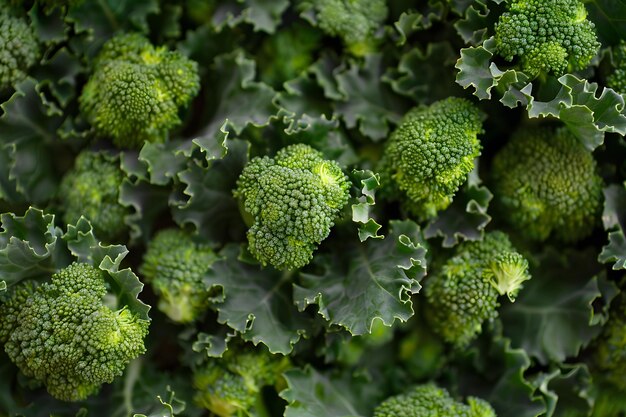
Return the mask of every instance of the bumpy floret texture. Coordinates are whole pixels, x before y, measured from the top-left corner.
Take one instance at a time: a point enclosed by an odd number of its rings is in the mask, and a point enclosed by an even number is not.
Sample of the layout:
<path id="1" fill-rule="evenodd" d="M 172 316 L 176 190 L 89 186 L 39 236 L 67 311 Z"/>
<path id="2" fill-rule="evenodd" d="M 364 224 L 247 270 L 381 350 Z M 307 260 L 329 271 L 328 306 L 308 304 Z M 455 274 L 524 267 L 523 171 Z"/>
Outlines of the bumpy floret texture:
<path id="1" fill-rule="evenodd" d="M 208 292 L 203 280 L 205 274 L 217 257 L 213 251 L 208 245 L 196 243 L 188 233 L 178 229 L 168 229 L 160 232 L 151 240 L 146 251 L 140 271 L 151 285 L 159 299 L 157 307 L 175 322 L 188 323 L 199 317 L 208 307 Z"/>
<path id="2" fill-rule="evenodd" d="M 560 240 L 567 242 L 576 241 L 589 235 L 597 221 L 597 217 L 601 206 L 603 181 L 597 173 L 596 163 L 591 153 L 565 128 L 555 131 L 548 128 L 523 129 L 516 133 L 500 152 L 495 156 L 492 169 L 493 189 L 496 200 L 505 219 L 525 237 L 534 240 L 543 241 L 552 235 Z"/>
<path id="3" fill-rule="evenodd" d="M 447 390 L 438 387 L 433 384 L 426 384 L 415 387 L 409 392 L 391 397 L 386 400 L 377 407 L 374 412 L 374 417 L 490 417 L 496 417 L 495 412 L 489 403 L 481 399 L 473 397 L 468 398 L 469 406 L 452 398 Z"/>
<path id="4" fill-rule="evenodd" d="M 382 0 L 320 0 L 315 2 L 319 27 L 329 35 L 341 37 L 350 51 L 357 56 L 363 55 L 372 50 L 372 38 L 377 29 L 382 26 L 388 12 L 386 1 Z"/>
<path id="5" fill-rule="evenodd" d="M 482 241 L 463 243 L 457 248 L 456 253 L 428 278 L 425 285 L 425 292 L 427 303 L 427 316 L 432 327 L 444 340 L 458 347 L 464 347 L 480 333 L 483 322 L 497 318 L 499 305 L 498 296 L 508 294 L 510 298 L 514 298 L 522 287 L 522 283 L 530 278 L 527 261 L 516 251 L 506 234 L 498 231 L 486 234 Z"/>
<path id="6" fill-rule="evenodd" d="M 477 136 L 482 130 L 481 116 L 478 109 L 469 101 L 459 98 L 449 98 L 427 106 L 421 106 L 410 111 L 388 140 L 378 169 L 381 174 L 381 181 L 387 198 L 397 198 L 402 195 L 404 206 L 412 213 L 421 219 L 433 218 L 437 212 L 449 206 L 455 193 L 467 178 L 468 173 L 473 169 L 475 157 L 479 157 L 481 146 Z"/>
<path id="7" fill-rule="evenodd" d="M 322 154 L 307 145 L 299 144 L 289 146 L 279 151 L 274 158 L 254 158 L 244 169 L 238 181 L 235 194 L 243 204 L 244 213 L 251 225 L 247 234 L 250 252 L 264 265 L 270 264 L 279 269 L 297 269 L 309 263 L 318 245 L 328 236 L 338 214 L 348 201 L 350 183 L 338 164 L 333 161 L 325 160 Z"/>
<path id="8" fill-rule="evenodd" d="M 67 173 L 62 181 L 59 195 L 65 210 L 64 221 L 68 224 L 73 224 L 82 216 L 86 217 L 91 223 L 97 236 L 103 240 L 112 241 L 124 234 L 126 230 L 124 218 L 130 212 L 128 208 L 119 203 L 119 190 L 125 177 L 119 166 L 118 161 L 104 154 L 87 150 L 78 155 L 74 168 Z"/>
<path id="9" fill-rule="evenodd" d="M 603 377 L 612 383 L 621 390 L 626 390 L 626 297 L 622 296 L 617 306 L 611 313 L 610 318 L 603 329 L 603 333 L 596 342 L 595 357 L 595 362 L 602 372 Z"/>
<path id="10" fill-rule="evenodd" d="M 106 42 L 94 63 L 95 70 L 84 88 L 80 98 L 81 109 L 87 119 L 99 133 L 113 139 L 115 145 L 122 148 L 140 147 L 144 142 L 163 142 L 166 138 L 169 130 L 181 123 L 178 114 L 179 107 L 186 105 L 199 91 L 199 80 L 197 64 L 176 51 L 169 51 L 163 47 L 154 48 L 146 38 L 138 34 L 121 34 Z"/>
<path id="11" fill-rule="evenodd" d="M 39 51 L 37 42 L 33 28 L 23 19 L 12 14 L 6 3 L 0 0 L 0 90 L 8 87 L 20 81 L 26 77 L 26 72 L 36 61 L 39 55 Z"/>
<path id="12" fill-rule="evenodd" d="M 521 59 L 522 69 L 533 75 L 544 73 L 562 74 L 569 70 L 577 70 L 585 68 L 596 54 L 600 46 L 596 36 L 594 24 L 587 19 L 587 12 L 583 3 L 578 0 L 514 0 L 507 3 L 507 11 L 500 16 L 495 36 L 498 53 L 510 62 L 517 56 Z"/>
<path id="13" fill-rule="evenodd" d="M 49 393 L 60 400 L 69 401 L 81 400 L 96 392 L 103 383 L 109 383 L 122 372 L 130 361 L 145 352 L 143 341 L 148 329 L 148 321 L 140 319 L 125 307 L 115 311 L 105 304 L 107 289 L 104 272 L 86 264 L 74 263 L 53 275 L 51 281 L 36 288 L 26 286 L 17 290 L 8 302 L 0 305 L 0 337 L 8 356 L 24 374 L 45 385 Z"/>
<path id="14" fill-rule="evenodd" d="M 626 40 L 622 40 L 619 45 L 615 46 L 613 50 L 614 69 L 607 79 L 607 85 L 619 93 L 626 94 Z"/>

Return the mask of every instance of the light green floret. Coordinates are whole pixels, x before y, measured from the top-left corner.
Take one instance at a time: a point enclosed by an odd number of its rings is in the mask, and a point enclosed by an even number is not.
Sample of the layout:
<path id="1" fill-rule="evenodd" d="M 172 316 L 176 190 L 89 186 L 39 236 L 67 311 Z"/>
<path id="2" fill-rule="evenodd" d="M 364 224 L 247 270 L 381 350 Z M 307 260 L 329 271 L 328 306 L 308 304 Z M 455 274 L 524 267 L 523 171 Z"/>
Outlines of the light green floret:
<path id="1" fill-rule="evenodd" d="M 131 210 L 119 203 L 119 191 L 125 176 L 119 166 L 118 160 L 105 154 L 86 150 L 80 153 L 75 162 L 74 168 L 67 173 L 62 181 L 59 194 L 65 210 L 64 221 L 68 224 L 75 224 L 81 216 L 86 217 L 91 223 L 97 236 L 112 243 L 126 232 L 125 217 Z"/>
<path id="2" fill-rule="evenodd" d="M 140 319 L 125 306 L 110 307 L 112 299 L 108 296 L 104 272 L 86 264 L 74 263 L 53 275 L 51 281 L 35 288 L 31 284 L 18 287 L 8 302 L 0 305 L 0 339 L 8 356 L 25 375 L 45 385 L 49 393 L 56 398 L 66 401 L 80 401 L 97 392 L 103 383 L 111 383 L 115 377 L 121 375 L 129 362 L 145 352 L 143 340 L 148 331 L 148 321 Z"/>
<path id="3" fill-rule="evenodd" d="M 278 269 L 295 269 L 303 267 L 309 263 L 318 245 L 328 236 L 336 218 L 348 201 L 350 182 L 336 162 L 325 160 L 321 153 L 307 145 L 298 144 L 286 147 L 279 151 L 274 158 L 254 158 L 244 169 L 237 183 L 237 189 L 233 192 L 240 202 L 244 217 L 250 228 L 247 234 L 250 252 L 264 265 L 270 264 Z"/>
<path id="4" fill-rule="evenodd" d="M 600 46 L 596 36 L 594 24 L 587 19 L 587 11 L 584 4 L 578 0 L 513 0 L 507 2 L 507 11 L 501 15 L 496 27 L 496 41 L 498 54 L 510 62 L 516 57 L 521 58 L 521 66 L 523 70 L 534 76 L 544 73 L 553 73 L 559 76 L 567 71 L 584 69 L 596 54 Z"/>
<path id="5" fill-rule="evenodd" d="M 36 61 L 39 56 L 39 51 L 36 37 L 33 28 L 23 19 L 13 15 L 5 1 L 0 0 L 0 91 L 15 84 L 26 77 L 26 72 Z"/>
<path id="6" fill-rule="evenodd" d="M 470 397 L 467 400 L 469 405 L 460 402 L 451 397 L 447 390 L 440 388 L 433 384 L 424 384 L 416 387 L 406 393 L 394 396 L 389 398 L 379 405 L 374 411 L 374 417 L 496 417 L 496 414 L 490 404 L 480 398 Z"/>
<path id="7" fill-rule="evenodd" d="M 480 333 L 483 322 L 497 317 L 499 304 L 498 297 L 506 294 L 512 302 L 525 281 L 529 279 L 528 263 L 515 249 L 506 234 L 497 231 L 486 234 L 482 241 L 464 243 L 458 246 L 456 252 L 440 269 L 435 271 L 425 283 L 425 292 L 427 303 L 427 316 L 432 327 L 444 340 L 458 347 L 464 347 Z"/>
<path id="8" fill-rule="evenodd" d="M 607 84 L 609 87 L 622 94 L 626 94 L 626 40 L 622 40 L 619 45 L 615 46 L 612 50 L 614 67 L 613 71 L 607 79 Z"/>
<path id="9" fill-rule="evenodd" d="M 159 298 L 158 308 L 175 322 L 186 323 L 196 320 L 208 307 L 208 290 L 203 281 L 205 273 L 218 258 L 208 245 L 196 243 L 188 233 L 178 229 L 168 229 L 160 232 L 151 240 L 147 248 L 140 271 L 152 287 Z"/>
<path id="10" fill-rule="evenodd" d="M 483 131 L 480 111 L 470 102 L 460 98 L 449 98 L 427 106 L 421 106 L 413 109 L 405 116 L 401 124 L 392 134 L 387 143 L 378 169 L 380 173 L 383 186 L 383 195 L 390 199 L 400 199 L 406 209 L 421 219 L 433 218 L 438 211 L 448 207 L 459 188 L 466 180 L 469 173 L 474 167 L 474 161 L 480 154 L 481 145 L 477 135 Z"/>
<path id="11" fill-rule="evenodd" d="M 162 142 L 166 140 L 169 130 L 181 123 L 178 114 L 179 108 L 188 104 L 199 91 L 200 85 L 197 64 L 176 51 L 169 51 L 164 47 L 154 47 L 144 36 L 137 34 L 121 34 L 106 42 L 94 62 L 94 72 L 85 86 L 80 98 L 81 111 L 100 134 L 112 138 L 115 145 L 122 148 L 138 148 L 145 142 Z"/>
<path id="12" fill-rule="evenodd" d="M 496 201 L 504 217 L 524 236 L 532 240 L 542 241 L 552 236 L 566 242 L 574 242 L 589 235 L 597 222 L 601 206 L 603 182 L 597 173 L 596 163 L 592 155 L 567 129 L 563 128 L 555 131 L 549 128 L 536 128 L 522 130 L 516 133 L 500 152 L 495 156 L 491 174 Z"/>

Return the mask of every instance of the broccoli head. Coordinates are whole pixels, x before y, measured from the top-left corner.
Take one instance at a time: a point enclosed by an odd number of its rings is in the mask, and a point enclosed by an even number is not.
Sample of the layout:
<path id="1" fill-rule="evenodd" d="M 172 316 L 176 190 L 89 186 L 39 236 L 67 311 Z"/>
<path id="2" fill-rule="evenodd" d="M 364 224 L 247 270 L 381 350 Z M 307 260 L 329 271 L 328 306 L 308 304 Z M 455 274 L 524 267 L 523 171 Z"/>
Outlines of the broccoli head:
<path id="1" fill-rule="evenodd" d="M 622 40 L 619 44 L 612 49 L 614 68 L 612 72 L 607 79 L 607 85 L 611 88 L 620 93 L 626 93 L 626 40 Z"/>
<path id="2" fill-rule="evenodd" d="M 113 241 L 123 235 L 126 230 L 124 219 L 126 215 L 130 213 L 130 209 L 122 205 L 119 201 L 119 191 L 125 176 L 119 165 L 118 160 L 105 154 L 86 150 L 80 153 L 75 162 L 74 168 L 67 173 L 62 180 L 59 195 L 65 210 L 64 221 L 68 224 L 74 224 L 82 216 L 86 217 L 91 223 L 96 235 L 105 240 Z"/>
<path id="3" fill-rule="evenodd" d="M 418 386 L 414 388 L 406 393 L 397 395 L 387 399 L 377 406 L 374 412 L 374 417 L 450 417 L 454 416 L 463 417 L 496 417 L 495 412 L 489 403 L 479 398 L 473 397 L 468 397 L 467 404 L 457 401 L 451 397 L 447 390 L 438 387 L 431 383 Z"/>
<path id="4" fill-rule="evenodd" d="M 279 151 L 274 158 L 254 158 L 244 169 L 237 182 L 237 188 L 234 193 L 239 200 L 246 220 L 251 226 L 247 234 L 250 252 L 264 265 L 270 264 L 279 269 L 297 269 L 309 263 L 318 245 L 328 236 L 336 218 L 349 199 L 350 182 L 336 162 L 324 159 L 321 153 L 307 145 L 298 144 L 286 147 Z"/>
<path id="5" fill-rule="evenodd" d="M 400 198 L 404 206 L 412 213 L 422 219 L 434 217 L 438 211 L 446 208 L 452 201 L 454 194 L 466 180 L 468 173 L 474 168 L 474 160 L 479 156 L 481 147 L 477 136 L 482 130 L 481 113 L 471 102 L 460 98 L 449 98 L 427 106 L 421 106 L 409 111 L 398 128 L 393 132 L 387 143 L 378 169 L 380 173 L 383 187 L 383 195 L 391 199 Z"/>
<path id="6" fill-rule="evenodd" d="M 196 243 L 188 233 L 178 229 L 168 229 L 160 232 L 151 240 L 145 253 L 140 271 L 151 285 L 159 298 L 158 308 L 175 322 L 186 323 L 193 321 L 208 308 L 208 290 L 203 281 L 204 274 L 218 258 L 208 245 Z"/>
<path id="7" fill-rule="evenodd" d="M 584 69 L 596 54 L 600 46 L 595 33 L 594 24 L 588 20 L 585 5 L 579 0 L 513 0 L 507 2 L 507 11 L 501 15 L 495 29 L 495 36 L 498 54 L 510 62 L 517 56 L 520 60 L 522 69 L 533 76 L 543 73 L 553 73 L 559 76 L 567 71 Z"/>
<path id="8" fill-rule="evenodd" d="M 146 38 L 138 34 L 121 34 L 106 42 L 94 62 L 94 72 L 83 89 L 80 99 L 81 111 L 98 132 L 113 139 L 115 145 L 122 148 L 138 148 L 145 142 L 163 142 L 167 137 L 168 131 L 181 123 L 178 114 L 178 108 L 188 104 L 197 94 L 200 88 L 197 64 L 176 51 L 169 51 L 164 47 L 154 48 Z"/>
<path id="9" fill-rule="evenodd" d="M 10 9 L 4 1 L 0 0 L 0 91 L 13 85 L 26 77 L 26 71 L 35 63 L 39 56 L 39 50 L 37 40 L 33 28 L 23 19 L 12 14 Z"/>
<path id="10" fill-rule="evenodd" d="M 506 234 L 497 231 L 486 234 L 482 241 L 468 242 L 459 245 L 454 255 L 429 277 L 425 285 L 425 293 L 427 302 L 426 315 L 434 330 L 446 341 L 460 347 L 465 346 L 479 334 L 484 321 L 496 318 L 499 305 L 498 295 L 507 295 L 512 301 L 522 287 L 523 282 L 529 279 L 528 263 L 515 249 Z"/>
<path id="11" fill-rule="evenodd" d="M 24 374 L 45 385 L 51 395 L 63 401 L 77 401 L 97 392 L 102 383 L 111 383 L 116 376 L 120 375 L 130 361 L 145 352 L 143 340 L 148 331 L 148 321 L 139 318 L 125 306 L 111 308 L 111 300 L 107 293 L 107 283 L 104 272 L 87 264 L 73 263 L 53 275 L 50 281 L 37 287 L 27 283 L 17 287 L 7 302 L 0 304 L 0 339 L 8 356 Z"/>
<path id="12" fill-rule="evenodd" d="M 589 235 L 597 221 L 601 206 L 603 181 L 596 171 L 596 163 L 591 153 L 565 128 L 554 131 L 548 128 L 535 128 L 519 130 L 494 158 L 491 175 L 496 202 L 511 225 L 527 238 L 542 241 L 552 235 L 563 241 L 570 242 L 576 241 Z"/>

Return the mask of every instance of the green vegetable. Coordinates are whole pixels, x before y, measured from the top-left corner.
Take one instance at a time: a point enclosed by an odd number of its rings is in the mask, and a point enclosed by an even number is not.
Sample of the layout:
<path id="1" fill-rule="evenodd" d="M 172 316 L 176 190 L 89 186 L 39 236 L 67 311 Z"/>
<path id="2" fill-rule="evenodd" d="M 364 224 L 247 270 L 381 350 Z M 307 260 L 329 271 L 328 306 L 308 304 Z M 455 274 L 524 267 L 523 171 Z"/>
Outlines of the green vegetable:
<path id="1" fill-rule="evenodd" d="M 37 39 L 35 35 L 34 28 L 23 18 L 14 13 L 4 0 L 0 0 L 0 91 L 13 85 L 26 77 L 28 69 L 35 64 L 40 55 Z"/>
<path id="2" fill-rule="evenodd" d="M 626 91 L 626 40 L 622 40 L 618 45 L 614 46 L 612 50 L 614 67 L 611 73 L 607 79 L 607 85 L 618 92 L 623 93 Z"/>

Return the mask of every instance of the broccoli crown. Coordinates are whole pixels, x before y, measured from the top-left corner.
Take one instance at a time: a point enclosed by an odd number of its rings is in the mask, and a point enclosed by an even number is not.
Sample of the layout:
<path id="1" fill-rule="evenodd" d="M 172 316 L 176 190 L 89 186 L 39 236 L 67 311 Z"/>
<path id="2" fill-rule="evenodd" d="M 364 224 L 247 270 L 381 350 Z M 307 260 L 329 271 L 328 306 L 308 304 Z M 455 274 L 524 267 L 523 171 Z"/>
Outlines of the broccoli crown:
<path id="1" fill-rule="evenodd" d="M 626 94 L 626 40 L 622 40 L 619 45 L 613 47 L 612 51 L 613 55 L 614 67 L 613 71 L 607 79 L 607 85 L 611 88 L 620 93 Z"/>
<path id="2" fill-rule="evenodd" d="M 82 216 L 86 217 L 91 223 L 97 236 L 105 240 L 112 241 L 124 234 L 126 227 L 123 218 L 130 213 L 130 209 L 121 205 L 118 199 L 120 187 L 125 177 L 119 166 L 117 160 L 102 153 L 90 151 L 83 151 L 77 157 L 74 168 L 67 173 L 62 180 L 59 195 L 63 203 L 65 211 L 64 220 L 67 224 L 73 224 Z"/>
<path id="3" fill-rule="evenodd" d="M 601 205 L 603 181 L 596 172 L 596 163 L 591 153 L 565 128 L 554 131 L 548 128 L 523 129 L 516 133 L 500 152 L 494 157 L 491 175 L 496 201 L 512 226 L 527 238 L 542 241 L 553 235 L 563 241 L 572 242 L 585 237 L 590 234 L 596 222 Z"/>
<path id="4" fill-rule="evenodd" d="M 250 251 L 263 265 L 270 264 L 279 269 L 297 269 L 309 263 L 317 246 L 328 236 L 335 219 L 348 200 L 350 183 L 339 165 L 334 161 L 325 160 L 321 153 L 307 145 L 299 144 L 286 147 L 279 151 L 274 158 L 254 158 L 244 169 L 238 180 L 235 195 L 239 199 L 244 211 L 244 217 L 252 224 L 247 234 Z"/>
<path id="5" fill-rule="evenodd" d="M 77 401 L 97 392 L 102 383 L 111 383 L 115 377 L 121 374 L 130 361 L 145 352 L 143 340 L 148 330 L 148 322 L 137 317 L 126 307 L 114 311 L 106 304 L 107 288 L 104 272 L 86 264 L 74 263 L 54 274 L 49 282 L 37 287 L 25 286 L 17 290 L 7 303 L 0 304 L 0 341 L 4 342 L 7 355 L 20 369 L 24 374 L 44 384 L 51 395 L 65 401 Z"/>
<path id="6" fill-rule="evenodd" d="M 373 50 L 373 43 L 372 39 L 375 32 L 380 27 L 387 17 L 388 11 L 385 0 L 318 0 L 315 4 L 319 26 L 323 31 L 332 36 L 341 37 L 351 53 L 357 56 L 362 56 Z"/>
<path id="7" fill-rule="evenodd" d="M 0 1 L 0 90 L 8 87 L 20 81 L 26 77 L 26 71 L 35 63 L 39 56 L 39 50 L 35 34 L 33 28 L 23 19 L 12 14 L 8 6 L 1 0 Z"/>
<path id="8" fill-rule="evenodd" d="M 509 62 L 516 56 L 520 57 L 523 70 L 535 75 L 542 73 L 553 73 L 560 76 L 569 69 L 576 70 L 585 68 L 596 54 L 600 46 L 596 36 L 593 23 L 587 19 L 587 12 L 583 3 L 578 0 L 514 0 L 507 2 L 508 10 L 500 16 L 495 36 L 498 53 Z"/>
<path id="9" fill-rule="evenodd" d="M 102 134 L 112 138 L 116 146 L 126 148 L 140 147 L 144 142 L 163 142 L 167 137 L 168 131 L 179 124 L 178 108 L 189 103 L 198 92 L 200 87 L 197 64 L 176 51 L 169 51 L 164 47 L 154 48 L 146 38 L 138 34 L 121 34 L 106 42 L 94 62 L 94 72 L 85 86 L 80 97 L 81 109 L 90 123 Z"/>
<path id="10" fill-rule="evenodd" d="M 422 219 L 434 217 L 438 211 L 446 208 L 452 201 L 453 196 L 466 179 L 468 174 L 474 168 L 474 160 L 479 156 L 481 147 L 477 136 L 482 130 L 481 113 L 471 102 L 460 98 L 448 98 L 427 106 L 420 106 L 407 113 L 399 127 L 393 132 L 386 145 L 379 167 L 384 194 L 391 198 L 404 194 L 406 197 L 403 202 L 408 210 Z"/>
<path id="11" fill-rule="evenodd" d="M 455 400 L 451 397 L 447 390 L 438 387 L 433 384 L 424 384 L 416 387 L 406 393 L 394 396 L 387 399 L 379 405 L 374 411 L 374 417 L 490 417 L 496 417 L 495 412 L 490 404 L 480 398 L 468 397 L 469 406 L 463 403 Z"/>
<path id="12" fill-rule="evenodd" d="M 151 240 L 145 253 L 140 271 L 151 285 L 159 298 L 158 308 L 175 322 L 186 323 L 193 321 L 208 308 L 208 290 L 203 281 L 205 273 L 217 258 L 210 246 L 196 243 L 188 233 L 178 229 L 168 229 L 160 232 Z"/>
<path id="13" fill-rule="evenodd" d="M 441 268 L 433 273 L 425 283 L 425 293 L 428 304 L 427 309 L 427 316 L 433 328 L 446 341 L 458 347 L 464 347 L 479 334 L 483 321 L 497 318 L 498 296 L 506 294 L 512 300 L 522 287 L 522 283 L 530 278 L 528 271 L 528 263 L 520 254 L 516 252 L 507 235 L 496 230 L 485 235 L 482 241 L 462 243 L 453 256 L 445 262 Z"/>

